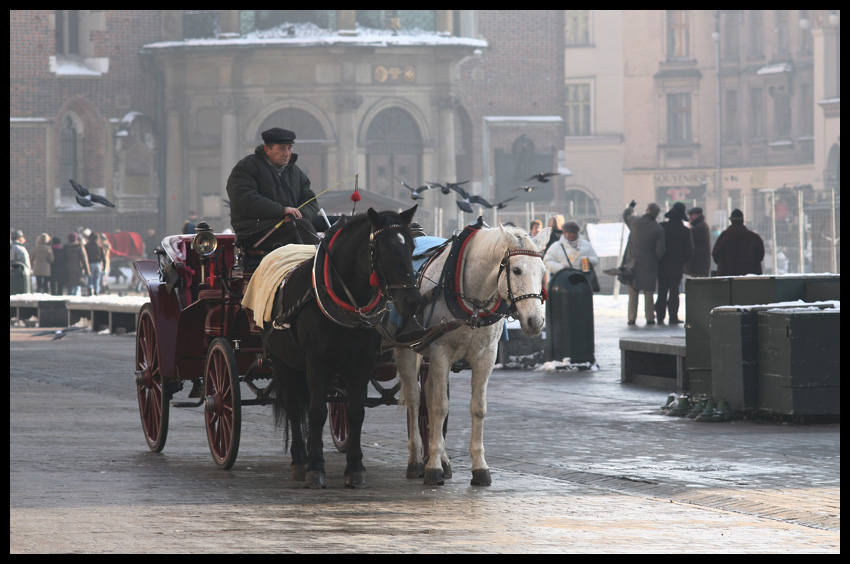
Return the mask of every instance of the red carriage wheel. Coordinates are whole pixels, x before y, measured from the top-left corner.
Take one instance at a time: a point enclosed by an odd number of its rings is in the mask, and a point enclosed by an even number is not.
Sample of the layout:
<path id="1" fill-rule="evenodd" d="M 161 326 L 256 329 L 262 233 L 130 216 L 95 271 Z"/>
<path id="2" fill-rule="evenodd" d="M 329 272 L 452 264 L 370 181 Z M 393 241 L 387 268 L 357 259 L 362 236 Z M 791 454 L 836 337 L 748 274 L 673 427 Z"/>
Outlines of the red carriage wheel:
<path id="1" fill-rule="evenodd" d="M 147 444 L 153 452 L 161 452 L 165 445 L 167 436 L 171 393 L 164 384 L 157 341 L 157 333 L 151 305 L 149 303 L 144 305 L 140 311 L 136 334 L 136 362 L 135 377 L 141 422 Z"/>
<path id="2" fill-rule="evenodd" d="M 237 457 L 241 430 L 241 398 L 238 368 L 232 347 L 226 339 L 216 338 L 212 343 L 207 354 L 204 376 L 204 399 L 205 422 L 210 449 L 213 459 L 218 466 L 225 470 L 231 468 Z"/>
<path id="3" fill-rule="evenodd" d="M 338 401 L 328 401 L 328 408 L 329 427 L 333 443 L 339 452 L 345 452 L 348 444 L 349 434 L 349 429 L 347 417 L 347 402 L 341 400 L 346 397 L 342 390 L 335 388 L 329 397 Z"/>

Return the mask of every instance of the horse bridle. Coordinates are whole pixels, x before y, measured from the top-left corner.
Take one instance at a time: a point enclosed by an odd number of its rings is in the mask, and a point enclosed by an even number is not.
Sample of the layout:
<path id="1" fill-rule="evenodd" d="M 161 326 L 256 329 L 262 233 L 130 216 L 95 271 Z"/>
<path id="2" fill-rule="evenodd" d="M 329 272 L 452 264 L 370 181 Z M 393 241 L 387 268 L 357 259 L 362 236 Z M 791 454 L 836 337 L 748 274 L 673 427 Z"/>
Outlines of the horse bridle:
<path id="1" fill-rule="evenodd" d="M 541 292 L 536 294 L 532 293 L 514 296 L 511 284 L 511 279 L 510 258 L 519 255 L 524 255 L 536 257 L 542 259 L 543 253 L 534 251 L 518 249 L 519 250 L 507 250 L 500 263 L 498 278 L 504 269 L 506 273 L 508 294 L 507 298 L 509 311 L 513 317 L 518 317 L 519 313 L 516 306 L 517 302 L 526 299 L 536 298 L 540 300 L 544 304 L 548 296 L 544 286 L 541 287 Z"/>
<path id="2" fill-rule="evenodd" d="M 404 230 L 406 226 L 399 224 L 391 224 L 391 225 L 375 230 L 370 233 L 369 243 L 370 259 L 372 272 L 375 273 L 382 292 L 387 296 L 388 300 L 392 298 L 389 293 L 392 290 L 419 289 L 419 285 L 416 281 L 412 272 L 408 272 L 408 278 L 415 281 L 411 283 L 401 283 L 389 284 L 386 279 L 386 275 L 378 259 L 378 255 L 377 240 L 378 236 L 393 229 L 399 229 Z"/>

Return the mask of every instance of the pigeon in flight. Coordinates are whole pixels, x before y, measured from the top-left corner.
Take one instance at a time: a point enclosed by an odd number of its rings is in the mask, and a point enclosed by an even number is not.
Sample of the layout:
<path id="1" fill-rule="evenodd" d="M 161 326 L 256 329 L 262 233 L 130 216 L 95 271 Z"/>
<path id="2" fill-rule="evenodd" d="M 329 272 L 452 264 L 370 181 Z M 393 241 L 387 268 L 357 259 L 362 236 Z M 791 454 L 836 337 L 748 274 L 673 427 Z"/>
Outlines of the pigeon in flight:
<path id="1" fill-rule="evenodd" d="M 535 180 L 542 183 L 546 183 L 549 182 L 550 177 L 558 176 L 562 173 L 558 172 L 550 172 L 544 173 L 540 172 L 525 180 L 528 181 Z"/>
<path id="2" fill-rule="evenodd" d="M 85 187 L 76 182 L 72 179 L 69 179 L 72 186 L 77 193 L 76 198 L 77 203 L 84 207 L 92 207 L 95 202 L 113 208 L 116 206 L 104 197 L 92 193 Z"/>
<path id="3" fill-rule="evenodd" d="M 411 192 L 411 199 L 416 200 L 420 200 L 425 198 L 420 193 L 433 187 L 428 184 L 426 184 L 415 189 L 410 186 L 406 183 L 394 176 L 395 179 Z"/>
<path id="4" fill-rule="evenodd" d="M 469 180 L 456 183 L 450 183 L 448 182 L 444 185 L 438 183 L 432 182 L 427 183 L 432 187 L 439 187 L 443 194 L 447 195 L 453 190 L 463 195 L 466 192 L 459 186 L 469 182 Z"/>
<path id="5" fill-rule="evenodd" d="M 52 340 L 57 340 L 63 338 L 67 333 L 83 329 L 83 327 L 75 326 L 71 326 L 63 329 L 57 330 L 48 330 L 39 332 L 32 335 L 33 337 L 38 336 L 53 335 Z"/>
<path id="6" fill-rule="evenodd" d="M 513 190 L 514 191 L 521 191 L 530 192 L 536 188 L 540 188 L 540 186 L 532 186 L 524 185 L 526 186 L 521 186 Z"/>

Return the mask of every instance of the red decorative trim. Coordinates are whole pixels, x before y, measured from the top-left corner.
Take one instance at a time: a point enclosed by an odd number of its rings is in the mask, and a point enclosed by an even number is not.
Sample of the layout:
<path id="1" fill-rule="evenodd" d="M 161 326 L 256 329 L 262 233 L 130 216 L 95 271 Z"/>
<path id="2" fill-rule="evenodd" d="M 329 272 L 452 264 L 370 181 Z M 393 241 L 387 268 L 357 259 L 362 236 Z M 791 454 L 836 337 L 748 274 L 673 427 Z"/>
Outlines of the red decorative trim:
<path id="1" fill-rule="evenodd" d="M 325 255 L 323 276 L 326 289 L 330 298 L 337 306 L 347 311 L 355 313 L 366 313 L 370 312 L 376 308 L 381 298 L 381 291 L 378 290 L 373 300 L 365 307 L 359 310 L 350 304 L 344 301 L 334 293 L 330 279 L 329 257 L 331 248 L 339 235 L 342 233 L 342 228 L 333 235 L 328 245 L 328 251 Z"/>
<path id="2" fill-rule="evenodd" d="M 466 246 L 479 231 L 475 230 L 464 240 L 458 253 L 457 264 L 455 275 L 455 291 L 460 287 L 460 278 L 462 274 L 462 270 L 461 266 Z M 462 310 L 468 315 L 472 316 L 474 311 L 467 307 L 459 292 L 456 296 L 457 301 Z M 500 307 L 502 300 L 499 298 L 492 309 L 488 311 L 482 311 L 478 313 L 478 317 L 485 317 L 491 315 Z"/>

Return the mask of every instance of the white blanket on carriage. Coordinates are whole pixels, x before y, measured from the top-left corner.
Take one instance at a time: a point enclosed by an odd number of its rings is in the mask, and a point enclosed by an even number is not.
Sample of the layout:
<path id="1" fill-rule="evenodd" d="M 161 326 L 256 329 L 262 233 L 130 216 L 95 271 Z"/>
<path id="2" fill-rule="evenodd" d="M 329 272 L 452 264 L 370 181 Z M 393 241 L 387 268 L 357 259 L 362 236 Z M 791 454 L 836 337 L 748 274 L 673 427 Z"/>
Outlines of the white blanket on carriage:
<path id="1" fill-rule="evenodd" d="M 316 253 L 316 247 L 312 245 L 305 245 L 291 244 L 276 249 L 265 256 L 252 276 L 242 301 L 242 306 L 252 310 L 254 315 L 254 322 L 261 327 L 267 322 L 271 322 L 275 294 L 289 272 L 303 262 L 314 257 Z"/>

